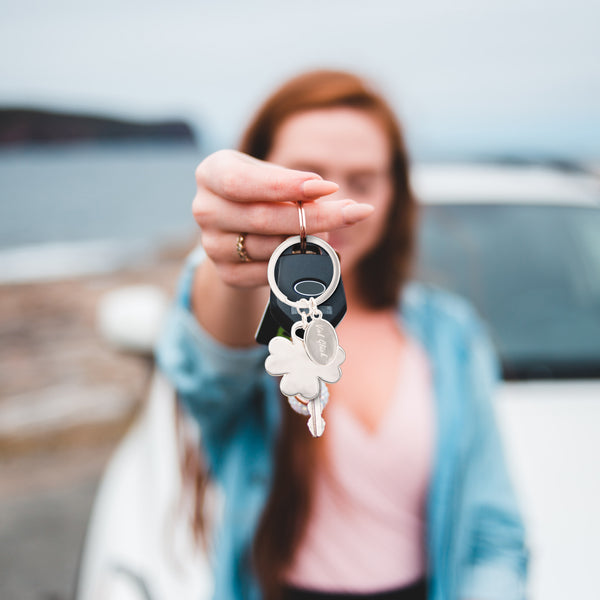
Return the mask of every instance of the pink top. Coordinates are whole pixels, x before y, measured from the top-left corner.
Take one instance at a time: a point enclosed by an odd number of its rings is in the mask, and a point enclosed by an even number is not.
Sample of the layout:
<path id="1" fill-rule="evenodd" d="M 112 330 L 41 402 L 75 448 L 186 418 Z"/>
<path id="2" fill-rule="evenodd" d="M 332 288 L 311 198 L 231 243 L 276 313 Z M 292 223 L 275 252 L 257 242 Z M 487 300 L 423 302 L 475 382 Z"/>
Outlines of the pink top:
<path id="1" fill-rule="evenodd" d="M 330 402 L 324 412 L 330 467 L 319 471 L 317 477 L 313 513 L 305 536 L 285 577 L 287 583 L 297 587 L 326 591 L 365 593 L 397 588 L 410 584 L 424 575 L 426 569 L 425 552 L 425 505 L 433 455 L 434 433 L 434 420 L 430 372 L 426 355 L 416 341 L 410 340 L 400 360 L 397 389 L 388 413 L 374 433 L 370 433 L 341 403 Z"/>

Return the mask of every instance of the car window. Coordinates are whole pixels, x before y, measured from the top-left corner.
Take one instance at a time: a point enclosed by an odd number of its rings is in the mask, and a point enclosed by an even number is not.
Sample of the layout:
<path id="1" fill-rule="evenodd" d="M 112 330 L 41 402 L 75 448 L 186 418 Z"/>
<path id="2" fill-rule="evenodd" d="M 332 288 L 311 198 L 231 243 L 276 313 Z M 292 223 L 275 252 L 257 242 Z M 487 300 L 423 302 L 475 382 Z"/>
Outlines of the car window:
<path id="1" fill-rule="evenodd" d="M 488 322 L 501 359 L 505 378 L 600 377 L 600 210 L 595 208 L 511 204 L 431 204 L 423 207 L 418 250 L 418 277 L 465 296 L 471 301 Z"/>

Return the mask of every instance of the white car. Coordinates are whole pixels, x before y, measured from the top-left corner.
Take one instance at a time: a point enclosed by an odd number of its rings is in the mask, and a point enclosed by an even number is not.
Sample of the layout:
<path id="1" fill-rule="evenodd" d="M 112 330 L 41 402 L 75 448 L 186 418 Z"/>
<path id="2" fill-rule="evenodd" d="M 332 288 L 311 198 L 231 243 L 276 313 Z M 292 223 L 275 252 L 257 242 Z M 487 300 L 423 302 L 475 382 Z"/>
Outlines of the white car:
<path id="1" fill-rule="evenodd" d="M 540 168 L 472 165 L 415 167 L 413 182 L 422 205 L 418 268 L 420 278 L 440 284 L 469 298 L 488 322 L 501 359 L 504 378 L 497 401 L 499 421 L 504 434 L 507 455 L 526 520 L 531 554 L 530 600 L 585 599 L 599 597 L 595 571 L 600 555 L 600 470 L 596 464 L 600 453 L 600 438 L 596 431 L 600 423 L 600 182 L 593 177 Z M 104 598 L 140 600 L 168 597 L 195 600 L 211 597 L 212 581 L 206 557 L 193 546 L 185 519 L 175 510 L 181 506 L 181 482 L 173 413 L 173 392 L 166 380 L 157 374 L 146 409 L 111 462 L 99 492 L 90 525 L 78 585 L 77 600 Z M 147 329 L 141 326 L 117 336 L 119 345 L 140 348 L 135 332 Z M 104 330 L 115 336 L 110 315 L 104 315 Z M 134 304 L 139 313 L 139 295 Z M 136 339 L 125 343 L 128 334 Z"/>
<path id="2" fill-rule="evenodd" d="M 532 600 L 557 600 L 600 597 L 600 585 L 597 580 L 600 532 L 600 374 L 600 180 L 590 175 L 529 166 L 451 165 L 415 168 L 413 183 L 423 204 L 419 249 L 419 276 L 468 297 L 487 321 L 501 359 L 503 380 L 497 400 L 498 416 L 504 435 L 507 454 L 528 527 L 531 557 L 529 595 Z"/>

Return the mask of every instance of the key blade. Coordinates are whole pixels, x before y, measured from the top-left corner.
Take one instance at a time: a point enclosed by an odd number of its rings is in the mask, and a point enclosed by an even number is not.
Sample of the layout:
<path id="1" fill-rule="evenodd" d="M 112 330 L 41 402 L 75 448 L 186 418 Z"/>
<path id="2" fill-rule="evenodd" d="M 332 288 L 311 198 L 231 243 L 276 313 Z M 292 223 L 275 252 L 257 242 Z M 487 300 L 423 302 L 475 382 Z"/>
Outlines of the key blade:
<path id="1" fill-rule="evenodd" d="M 308 427 L 313 437 L 320 437 L 323 435 L 325 427 L 325 421 L 322 417 L 321 410 L 321 400 L 319 398 L 309 401 L 307 407 L 311 416 L 308 421 Z"/>
<path id="2" fill-rule="evenodd" d="M 317 419 L 311 417 L 308 422 L 308 427 L 310 432 L 313 437 L 317 438 L 322 436 L 324 432 L 325 426 L 325 422 L 323 418 Z"/>

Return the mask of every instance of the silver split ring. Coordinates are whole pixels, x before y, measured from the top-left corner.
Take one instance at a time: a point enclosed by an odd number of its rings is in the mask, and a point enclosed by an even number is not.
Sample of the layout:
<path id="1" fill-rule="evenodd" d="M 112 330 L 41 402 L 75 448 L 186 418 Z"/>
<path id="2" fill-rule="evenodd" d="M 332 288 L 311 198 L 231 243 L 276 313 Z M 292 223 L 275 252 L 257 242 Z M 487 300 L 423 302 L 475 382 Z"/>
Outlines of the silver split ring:
<path id="1" fill-rule="evenodd" d="M 278 260 L 285 250 L 294 245 L 302 242 L 301 236 L 294 236 L 287 239 L 278 246 L 272 254 L 268 264 L 268 280 L 271 290 L 280 301 L 289 306 L 297 308 L 301 301 L 293 301 L 287 298 L 279 288 L 275 280 L 275 267 Z M 341 268 L 339 258 L 336 252 L 327 242 L 316 236 L 308 235 L 305 241 L 318 246 L 327 252 L 332 261 L 333 275 L 332 279 L 329 285 L 322 294 L 314 299 L 317 306 L 330 298 L 337 288 L 341 275 Z"/>
<path id="2" fill-rule="evenodd" d="M 306 253 L 306 217 L 305 212 L 302 201 L 297 202 L 298 208 L 299 216 L 301 247 L 301 253 Z"/>

